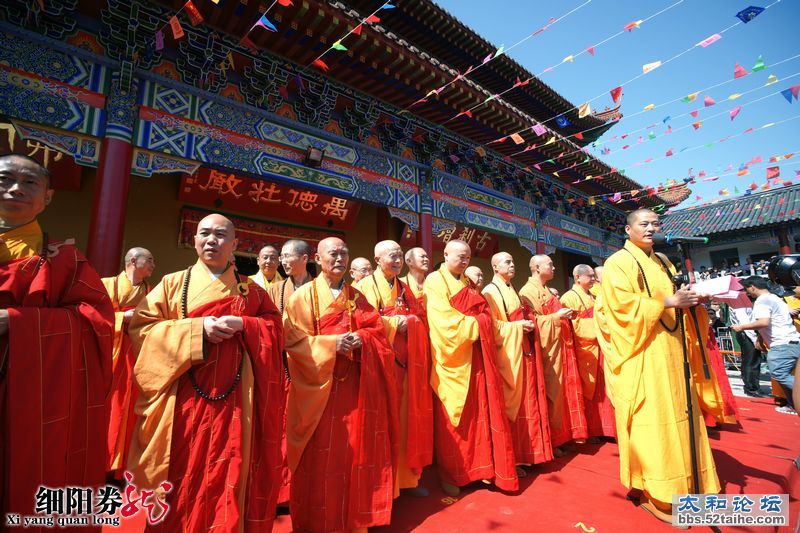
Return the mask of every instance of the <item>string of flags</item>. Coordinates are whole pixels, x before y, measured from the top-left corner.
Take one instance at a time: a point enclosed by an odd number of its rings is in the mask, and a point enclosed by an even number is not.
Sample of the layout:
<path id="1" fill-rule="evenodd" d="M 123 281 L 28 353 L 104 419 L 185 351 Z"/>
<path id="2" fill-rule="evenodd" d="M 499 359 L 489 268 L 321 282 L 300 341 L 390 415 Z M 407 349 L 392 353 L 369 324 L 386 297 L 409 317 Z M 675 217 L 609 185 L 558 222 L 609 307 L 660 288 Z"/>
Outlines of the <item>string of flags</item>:
<path id="1" fill-rule="evenodd" d="M 709 40 L 706 39 L 664 61 L 657 61 L 644 65 L 642 74 L 635 76 L 629 80 L 613 89 L 612 92 L 616 92 L 626 85 L 640 78 L 644 75 L 684 55 L 692 50 L 703 46 L 701 45 Z M 563 116 L 565 112 L 539 122 L 543 124 L 554 120 L 559 127 L 562 129 L 572 124 Z M 722 34 L 737 26 L 743 22 L 738 22 L 713 35 L 719 35 L 719 38 L 714 38 L 711 42 L 715 42 L 720 39 Z M 656 16 L 677 5 L 677 2 L 652 16 Z M 605 92 L 586 101 L 591 102 L 605 95 Z M 781 0 L 777 0 L 763 9 L 765 10 L 777 4 Z M 523 134 L 529 128 L 524 128 L 514 133 Z M 569 109 L 566 112 L 580 108 L 580 104 Z M 486 144 L 499 141 L 498 138 Z M 508 135 L 499 139 L 504 139 L 511 136 Z M 544 72 L 548 72 L 547 68 Z"/>

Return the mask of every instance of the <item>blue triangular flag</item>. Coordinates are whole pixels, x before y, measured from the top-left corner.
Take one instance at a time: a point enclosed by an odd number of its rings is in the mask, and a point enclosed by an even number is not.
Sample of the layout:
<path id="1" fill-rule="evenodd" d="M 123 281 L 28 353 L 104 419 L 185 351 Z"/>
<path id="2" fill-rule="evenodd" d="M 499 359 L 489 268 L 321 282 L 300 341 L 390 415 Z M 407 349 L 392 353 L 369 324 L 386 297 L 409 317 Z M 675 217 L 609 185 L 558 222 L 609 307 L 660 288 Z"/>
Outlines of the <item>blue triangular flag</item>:
<path id="1" fill-rule="evenodd" d="M 787 100 L 791 105 L 793 96 L 790 88 L 780 92 Z"/>
<path id="2" fill-rule="evenodd" d="M 267 14 L 263 14 L 259 20 L 256 24 L 265 27 L 267 30 L 275 32 L 279 31 L 277 29 L 271 21 L 270 22 L 266 15 Z"/>
<path id="3" fill-rule="evenodd" d="M 566 117 L 565 118 L 563 114 L 562 115 L 558 115 L 555 119 L 556 124 L 561 128 L 565 128 L 569 126 L 571 124 Z"/>
<path id="4" fill-rule="evenodd" d="M 387 2 L 380 8 L 383 9 L 393 9 L 397 6 L 392 5 L 392 4 Z"/>
<path id="5" fill-rule="evenodd" d="M 670 119 L 671 118 L 670 116 L 666 116 L 662 121 L 662 123 L 666 124 Z"/>
<path id="6" fill-rule="evenodd" d="M 763 12 L 765 8 L 757 6 L 750 6 L 736 13 L 736 17 L 740 19 L 743 23 L 747 23 Z"/>

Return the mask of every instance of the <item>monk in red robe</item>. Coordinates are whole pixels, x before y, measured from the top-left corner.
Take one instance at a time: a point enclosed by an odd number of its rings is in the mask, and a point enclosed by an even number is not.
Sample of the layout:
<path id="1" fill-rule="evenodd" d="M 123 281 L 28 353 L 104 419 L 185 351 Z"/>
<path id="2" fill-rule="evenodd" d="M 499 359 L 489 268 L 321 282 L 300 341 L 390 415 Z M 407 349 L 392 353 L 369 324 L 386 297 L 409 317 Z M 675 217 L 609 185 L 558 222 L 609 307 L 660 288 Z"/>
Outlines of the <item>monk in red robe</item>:
<path id="1" fill-rule="evenodd" d="M 108 421 L 108 468 L 109 478 L 122 479 L 127 463 L 128 450 L 135 417 L 133 413 L 137 389 L 133 384 L 133 369 L 135 360 L 128 332 L 128 327 L 135 308 L 151 289 L 146 280 L 153 274 L 155 263 L 152 254 L 145 248 L 135 247 L 126 252 L 123 272 L 114 277 L 102 278 L 103 283 L 111 299 L 115 314 L 113 354 L 112 365 L 112 387 L 107 399 Z"/>
<path id="2" fill-rule="evenodd" d="M 594 318 L 595 298 L 590 290 L 595 284 L 595 272 L 590 265 L 580 264 L 574 267 L 573 272 L 574 286 L 563 294 L 560 300 L 562 305 L 574 311 L 572 318 L 576 359 L 581 380 L 588 433 L 590 443 L 600 443 L 599 437 L 616 437 L 616 425 L 614 409 L 606 390 L 603 356 L 599 346 Z"/>
<path id="3" fill-rule="evenodd" d="M 547 410 L 547 400 L 539 341 L 530 310 L 523 307 L 519 297 L 511 282 L 516 273 L 513 257 L 508 253 L 499 251 L 491 260 L 494 276 L 483 290 L 483 294 L 490 306 L 494 321 L 498 368 L 503 380 L 506 413 L 510 421 L 518 476 L 523 477 L 527 475 L 523 467 L 550 461 L 553 457 Z"/>
<path id="4" fill-rule="evenodd" d="M 403 283 L 398 276 L 403 266 L 403 253 L 399 244 L 388 239 L 375 245 L 375 261 L 377 268 L 373 274 L 362 279 L 357 286 L 369 303 L 379 311 L 383 321 L 387 337 L 394 350 L 395 372 L 399 404 L 400 437 L 397 476 L 395 496 L 399 496 L 401 489 L 416 497 L 425 497 L 430 493 L 419 481 L 423 468 L 432 463 L 433 433 L 432 392 L 429 384 L 430 374 L 428 333 L 424 308 L 408 286 Z"/>
<path id="5" fill-rule="evenodd" d="M 166 275 L 138 306 L 128 329 L 138 355 L 133 374 L 140 391 L 135 410 L 137 417 L 128 461 L 134 484 L 144 490 L 165 489 L 164 481 L 173 485 L 165 498 L 171 509 L 159 526 L 163 531 L 270 531 L 281 481 L 281 459 L 280 446 L 284 401 L 282 391 L 282 327 L 279 313 L 262 288 L 237 272 L 229 261 L 237 244 L 233 223 L 222 215 L 211 214 L 199 222 L 194 241 L 199 260 L 186 270 Z"/>
<path id="6" fill-rule="evenodd" d="M 427 277 L 424 284 L 433 360 L 431 383 L 434 390 L 434 452 L 442 489 L 451 497 L 458 496 L 461 487 L 473 482 L 486 480 L 507 491 L 517 491 L 518 484 L 510 424 L 505 412 L 503 385 L 498 366 L 491 310 L 485 299 L 475 290 L 465 274 L 471 257 L 471 249 L 465 241 L 451 240 L 444 249 L 444 265 Z"/>
<path id="7" fill-rule="evenodd" d="M 529 262 L 531 276 L 520 292 L 520 298 L 532 311 L 536 321 L 541 346 L 548 402 L 548 410 L 552 443 L 555 457 L 563 456 L 564 451 L 560 447 L 574 439 L 580 441 L 587 438 L 587 426 L 583 402 L 583 396 L 575 353 L 572 325 L 570 321 L 575 312 L 571 309 L 564 308 L 556 295 L 552 293 L 546 285 L 554 277 L 554 267 L 552 259 L 546 255 L 534 255 Z"/>
<path id="8" fill-rule="evenodd" d="M 390 524 L 399 442 L 398 402 L 394 374 L 394 355 L 386 337 L 380 315 L 359 291 L 344 282 L 349 256 L 347 247 L 341 239 L 332 237 L 320 240 L 315 259 L 323 272 L 315 280 L 300 287 L 288 301 L 285 310 L 286 349 L 288 354 L 291 383 L 288 402 L 287 433 L 288 462 L 292 472 L 290 509 L 294 531 L 333 531 L 364 530 L 369 527 Z"/>
<path id="9" fill-rule="evenodd" d="M 5 512 L 33 516 L 39 487 L 98 487 L 104 484 L 106 465 L 106 417 L 105 398 L 110 388 L 113 327 L 113 308 L 98 275 L 70 241 L 57 242 L 41 230 L 37 218 L 53 198 L 48 171 L 33 159 L 18 155 L 2 155 L 0 159 L 0 512 L 5 524 Z"/>

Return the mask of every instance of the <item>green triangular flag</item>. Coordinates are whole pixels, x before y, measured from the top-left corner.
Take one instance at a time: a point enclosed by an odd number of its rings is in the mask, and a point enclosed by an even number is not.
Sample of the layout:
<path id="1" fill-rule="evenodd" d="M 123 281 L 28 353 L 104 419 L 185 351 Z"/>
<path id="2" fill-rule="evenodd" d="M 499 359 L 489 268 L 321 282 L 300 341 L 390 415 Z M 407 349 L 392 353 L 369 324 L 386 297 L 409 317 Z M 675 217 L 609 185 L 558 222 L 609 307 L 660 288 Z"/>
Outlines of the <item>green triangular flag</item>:
<path id="1" fill-rule="evenodd" d="M 342 46 L 341 41 L 338 40 L 332 45 L 332 49 L 343 51 L 347 51 L 347 49 L 343 44 Z"/>
<path id="2" fill-rule="evenodd" d="M 740 191 L 739 191 L 738 187 L 735 187 L 734 190 L 735 193 L 738 194 L 739 194 Z"/>
<path id="3" fill-rule="evenodd" d="M 619 169 L 618 172 L 619 174 L 624 175 L 625 175 L 626 170 L 624 169 Z"/>
<path id="4" fill-rule="evenodd" d="M 751 71 L 755 72 L 760 71 L 765 69 L 765 65 L 762 57 L 761 54 L 758 58 L 757 62 L 751 69 Z"/>
<path id="5" fill-rule="evenodd" d="M 501 45 L 497 50 L 493 57 L 497 57 L 498 56 L 504 52 L 504 44 L 501 44 Z"/>
<path id="6" fill-rule="evenodd" d="M 707 143 L 705 146 L 705 147 L 710 148 L 713 146 L 713 143 Z"/>
<path id="7" fill-rule="evenodd" d="M 656 138 L 656 135 L 654 131 L 650 131 L 648 136 L 651 140 Z"/>

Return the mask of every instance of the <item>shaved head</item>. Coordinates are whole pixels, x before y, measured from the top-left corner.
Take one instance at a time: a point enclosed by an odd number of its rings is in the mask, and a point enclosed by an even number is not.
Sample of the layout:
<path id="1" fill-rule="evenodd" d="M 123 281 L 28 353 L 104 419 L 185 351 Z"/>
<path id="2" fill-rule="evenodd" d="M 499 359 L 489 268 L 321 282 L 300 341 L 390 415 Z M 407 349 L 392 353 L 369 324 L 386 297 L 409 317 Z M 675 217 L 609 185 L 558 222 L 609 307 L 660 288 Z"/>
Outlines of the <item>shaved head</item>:
<path id="1" fill-rule="evenodd" d="M 479 289 L 484 285 L 484 279 L 482 271 L 479 267 L 475 266 L 470 266 L 465 269 L 464 273 L 475 285 Z"/>
<path id="2" fill-rule="evenodd" d="M 403 254 L 402 249 L 399 244 L 394 241 L 388 240 L 377 243 L 374 249 L 375 257 L 375 262 L 378 267 L 388 280 L 390 280 L 399 275 L 403 266 Z"/>
<path id="3" fill-rule="evenodd" d="M 509 283 L 511 279 L 515 276 L 515 266 L 513 257 L 508 252 L 499 252 L 494 254 L 491 260 L 492 269 L 495 275 L 503 279 L 504 282 Z"/>
<path id="4" fill-rule="evenodd" d="M 418 275 L 419 276 L 424 276 L 430 270 L 430 260 L 427 253 L 424 248 L 416 247 L 407 251 L 405 255 L 405 260 L 410 272 Z"/>
<path id="5" fill-rule="evenodd" d="M 133 247 L 125 254 L 124 265 L 125 270 L 128 274 L 132 284 L 136 285 L 145 279 L 151 276 L 155 268 L 155 264 L 153 256 L 150 251 L 142 247 Z"/>
<path id="6" fill-rule="evenodd" d="M 646 208 L 641 208 L 635 210 L 631 212 L 627 215 L 627 225 L 634 225 L 639 218 L 641 216 L 646 213 L 658 216 L 652 209 Z"/>
<path id="7" fill-rule="evenodd" d="M 131 262 L 131 260 L 144 255 L 153 255 L 146 248 L 140 247 L 133 247 L 125 254 L 124 261 L 127 264 Z"/>
<path id="8" fill-rule="evenodd" d="M 594 270 L 596 278 L 599 283 L 602 282 L 602 276 L 604 267 L 602 266 L 598 266 L 594 268 Z"/>
<path id="9" fill-rule="evenodd" d="M 468 244 L 462 240 L 452 240 L 447 243 L 444 252 L 444 262 L 449 272 L 457 278 L 464 273 L 469 264 L 471 257 L 471 250 Z"/>
<path id="10" fill-rule="evenodd" d="M 321 240 L 317 246 L 318 252 L 328 251 L 332 247 L 346 247 L 345 242 L 341 239 L 337 237 L 329 237 Z"/>
<path id="11" fill-rule="evenodd" d="M 367 258 L 362 257 L 358 257 L 353 259 L 350 265 L 350 274 L 354 282 L 356 283 L 365 277 L 371 275 L 373 271 L 371 263 Z"/>
<path id="12" fill-rule="evenodd" d="M 573 278 L 577 279 L 579 276 L 584 275 L 594 274 L 594 270 L 591 266 L 584 264 L 579 264 L 574 267 L 573 272 Z"/>
<path id="13" fill-rule="evenodd" d="M 232 222 L 225 216 L 218 214 L 212 214 L 203 218 L 198 224 L 196 233 L 194 238 L 196 250 L 200 259 L 212 273 L 219 274 L 225 270 L 233 257 L 233 253 L 239 243 L 235 236 L 235 228 Z"/>
<path id="14" fill-rule="evenodd" d="M 498 265 L 504 260 L 511 258 L 510 254 L 506 252 L 499 252 L 495 254 L 494 254 L 491 259 L 491 263 L 492 267 L 494 267 Z"/>
<path id="15" fill-rule="evenodd" d="M 337 237 L 329 237 L 320 241 L 317 247 L 317 252 L 315 258 L 322 271 L 322 275 L 329 284 L 337 284 L 341 282 L 344 276 L 349 258 L 349 251 L 344 241 Z"/>
<path id="16" fill-rule="evenodd" d="M 586 292 L 588 293 L 589 289 L 594 285 L 596 279 L 595 276 L 594 269 L 588 265 L 584 264 L 579 264 L 574 267 L 573 272 L 574 283 Z"/>
<path id="17" fill-rule="evenodd" d="M 552 260 L 549 256 L 542 254 L 537 254 L 532 257 L 529 263 L 532 276 L 538 277 L 543 284 L 545 284 L 554 278 L 554 265 Z"/>

